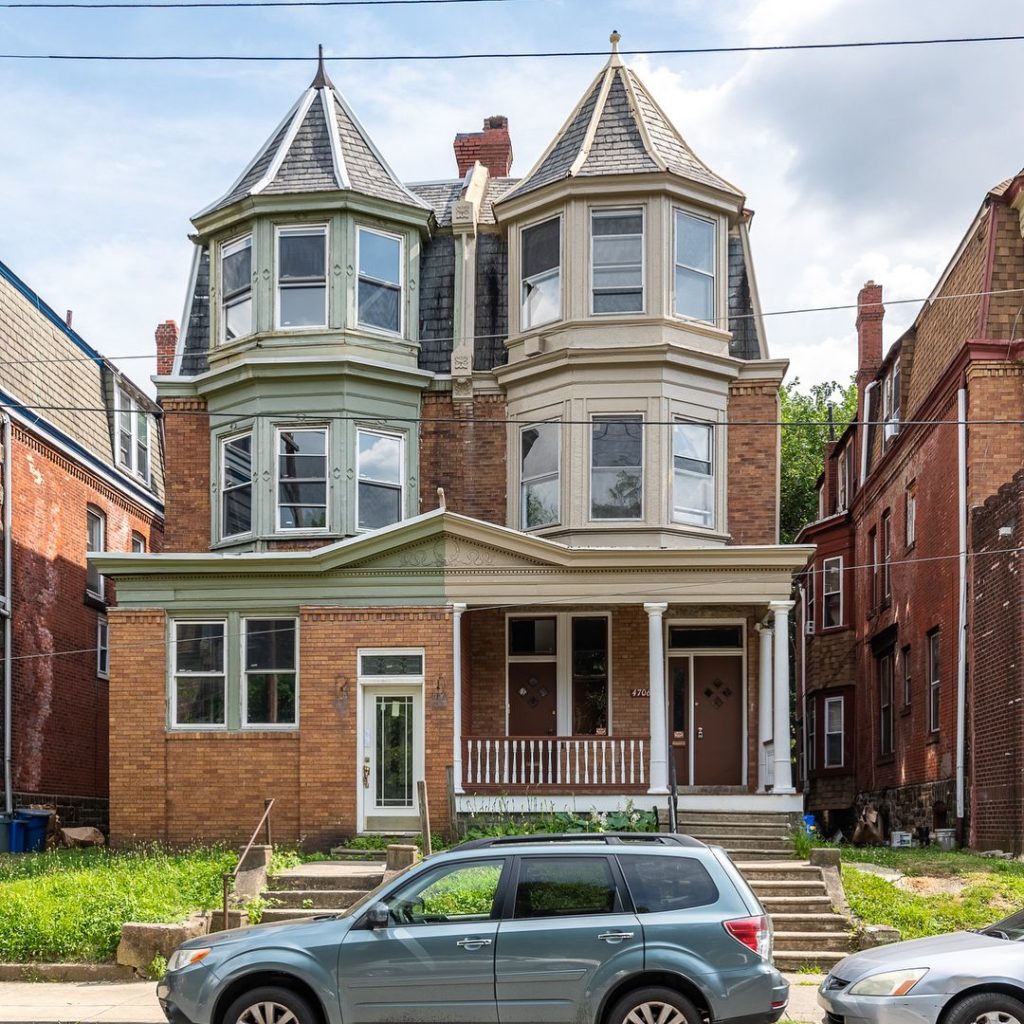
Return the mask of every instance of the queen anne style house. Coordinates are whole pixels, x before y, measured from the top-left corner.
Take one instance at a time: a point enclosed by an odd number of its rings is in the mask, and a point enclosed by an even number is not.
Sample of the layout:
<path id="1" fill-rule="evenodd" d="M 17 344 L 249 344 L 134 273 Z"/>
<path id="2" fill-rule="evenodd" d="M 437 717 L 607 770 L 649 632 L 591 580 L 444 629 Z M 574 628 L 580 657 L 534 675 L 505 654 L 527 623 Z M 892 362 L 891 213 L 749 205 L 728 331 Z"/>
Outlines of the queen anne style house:
<path id="1" fill-rule="evenodd" d="M 272 795 L 278 836 L 322 845 L 351 833 L 417 829 L 417 780 L 425 778 L 435 825 L 446 824 L 448 766 L 458 813 L 665 804 L 672 761 L 684 803 L 697 807 L 799 811 L 791 779 L 788 621 L 792 575 L 812 549 L 778 545 L 778 390 L 787 364 L 769 357 L 759 313 L 743 195 L 696 157 L 640 81 L 619 59 L 614 36 L 611 57 L 531 171 L 513 179 L 507 120 L 495 117 L 455 141 L 459 178 L 422 184 L 400 183 L 323 68 L 228 192 L 194 217 L 194 266 L 180 342 L 159 354 L 167 455 L 167 532 L 162 555 L 97 557 L 95 566 L 116 579 L 119 607 L 111 613 L 112 829 L 114 841 L 243 837 Z"/>

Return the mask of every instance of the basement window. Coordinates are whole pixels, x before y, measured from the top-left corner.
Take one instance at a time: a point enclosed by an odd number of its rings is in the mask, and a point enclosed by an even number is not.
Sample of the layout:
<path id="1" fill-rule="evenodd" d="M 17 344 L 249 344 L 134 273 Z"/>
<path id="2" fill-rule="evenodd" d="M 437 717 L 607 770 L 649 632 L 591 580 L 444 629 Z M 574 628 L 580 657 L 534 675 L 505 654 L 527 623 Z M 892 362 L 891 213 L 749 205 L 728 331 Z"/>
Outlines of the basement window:
<path id="1" fill-rule="evenodd" d="M 561 245 L 560 241 L 561 219 L 557 217 L 524 229 L 521 235 L 521 268 L 522 284 L 521 307 L 521 326 L 524 330 L 561 319 L 562 312 L 560 266 Z"/>

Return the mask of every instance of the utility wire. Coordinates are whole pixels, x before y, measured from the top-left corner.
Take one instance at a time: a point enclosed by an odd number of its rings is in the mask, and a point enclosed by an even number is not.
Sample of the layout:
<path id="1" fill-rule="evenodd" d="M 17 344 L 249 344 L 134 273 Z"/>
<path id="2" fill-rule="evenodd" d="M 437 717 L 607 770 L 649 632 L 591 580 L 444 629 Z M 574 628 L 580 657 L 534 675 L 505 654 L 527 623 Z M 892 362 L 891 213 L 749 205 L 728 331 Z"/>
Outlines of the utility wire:
<path id="1" fill-rule="evenodd" d="M 1024 287 L 966 292 L 932 297 L 887 300 L 867 305 L 871 306 L 885 306 L 909 304 L 1024 293 Z M 848 304 L 775 310 L 759 313 L 737 314 L 714 318 L 716 322 L 765 317 L 860 309 L 857 303 Z M 84 362 L 93 364 L 96 360 L 92 356 L 69 356 L 26 359 L 0 359 L 0 367 L 11 366 Z M 505 333 L 476 334 L 471 337 L 433 336 L 421 341 L 446 342 L 506 339 L 509 334 Z M 156 358 L 156 353 L 103 356 L 107 361 L 118 361 Z M 261 348 L 257 342 L 256 349 Z"/>
<path id="2" fill-rule="evenodd" d="M 0 9 L 59 10 L 97 10 L 146 9 L 151 10 L 172 9 L 291 8 L 318 8 L 396 6 L 436 4 L 467 4 L 524 2 L 521 0 L 226 0 L 220 3 L 213 0 L 195 0 L 191 2 L 178 2 L 165 3 L 143 2 L 56 2 L 52 3 L 36 2 L 0 2 Z"/>
<path id="3" fill-rule="evenodd" d="M 620 51 L 623 55 L 642 56 L 753 53 L 770 53 L 788 51 L 822 51 L 1019 41 L 1024 40 L 1024 35 L 989 35 L 910 39 L 850 41 L 846 42 L 675 48 L 629 49 Z M 310 62 L 310 55 L 168 54 L 48 54 L 0 53 L 0 60 L 30 61 L 165 62 Z M 582 57 L 608 57 L 608 49 L 596 50 L 560 51 L 480 52 L 431 54 L 346 54 L 330 56 L 328 60 L 342 62 L 372 62 L 405 61 L 419 62 Z"/>

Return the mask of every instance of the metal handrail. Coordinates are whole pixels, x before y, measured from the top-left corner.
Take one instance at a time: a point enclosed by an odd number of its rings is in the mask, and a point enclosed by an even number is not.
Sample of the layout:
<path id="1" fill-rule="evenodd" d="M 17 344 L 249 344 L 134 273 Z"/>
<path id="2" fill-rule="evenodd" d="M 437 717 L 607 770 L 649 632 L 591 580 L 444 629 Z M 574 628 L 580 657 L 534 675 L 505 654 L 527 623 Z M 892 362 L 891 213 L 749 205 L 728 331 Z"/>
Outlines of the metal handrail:
<path id="1" fill-rule="evenodd" d="M 270 815 L 275 799 L 265 799 L 265 809 L 263 814 L 254 830 L 233 871 L 222 873 L 223 899 L 223 930 L 228 930 L 229 912 L 229 897 L 231 883 L 236 879 L 241 867 L 253 845 L 260 830 L 266 824 L 266 845 L 271 846 L 272 842 Z"/>

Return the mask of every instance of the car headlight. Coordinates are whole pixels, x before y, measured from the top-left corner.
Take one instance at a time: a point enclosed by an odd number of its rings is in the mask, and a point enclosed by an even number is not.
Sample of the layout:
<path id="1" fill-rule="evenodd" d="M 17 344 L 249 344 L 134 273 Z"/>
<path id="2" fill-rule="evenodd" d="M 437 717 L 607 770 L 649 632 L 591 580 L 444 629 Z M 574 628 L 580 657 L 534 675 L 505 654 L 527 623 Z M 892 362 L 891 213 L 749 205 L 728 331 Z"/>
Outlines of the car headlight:
<path id="1" fill-rule="evenodd" d="M 171 956 L 167 968 L 168 973 L 180 970 L 186 967 L 199 962 L 211 953 L 211 947 L 199 948 L 178 949 Z"/>
<path id="2" fill-rule="evenodd" d="M 905 995 L 911 991 L 927 972 L 926 968 L 893 971 L 871 975 L 855 983 L 849 990 L 850 995 L 878 997 L 896 997 Z"/>

